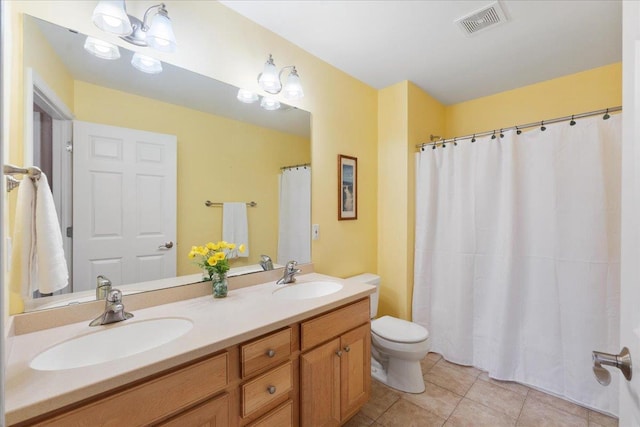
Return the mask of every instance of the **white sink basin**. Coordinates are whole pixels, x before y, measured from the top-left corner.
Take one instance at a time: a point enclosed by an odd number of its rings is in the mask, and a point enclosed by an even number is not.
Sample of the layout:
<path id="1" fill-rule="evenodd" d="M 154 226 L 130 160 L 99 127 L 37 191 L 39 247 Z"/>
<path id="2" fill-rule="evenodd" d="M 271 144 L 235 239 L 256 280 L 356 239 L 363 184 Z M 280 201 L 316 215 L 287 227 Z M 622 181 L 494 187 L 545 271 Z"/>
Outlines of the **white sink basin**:
<path id="1" fill-rule="evenodd" d="M 127 321 L 100 327 L 104 329 L 62 342 L 38 354 L 30 363 L 30 367 L 37 370 L 50 371 L 76 368 L 94 365 L 122 358 L 153 349 L 174 340 L 188 332 L 194 326 L 190 320 L 181 318 L 159 318 L 128 323 Z"/>
<path id="2" fill-rule="evenodd" d="M 325 281 L 314 281 L 312 282 L 303 282 L 290 284 L 278 289 L 273 292 L 274 297 L 284 299 L 307 299 L 320 297 L 332 294 L 339 291 L 343 288 L 343 285 L 335 282 Z"/>

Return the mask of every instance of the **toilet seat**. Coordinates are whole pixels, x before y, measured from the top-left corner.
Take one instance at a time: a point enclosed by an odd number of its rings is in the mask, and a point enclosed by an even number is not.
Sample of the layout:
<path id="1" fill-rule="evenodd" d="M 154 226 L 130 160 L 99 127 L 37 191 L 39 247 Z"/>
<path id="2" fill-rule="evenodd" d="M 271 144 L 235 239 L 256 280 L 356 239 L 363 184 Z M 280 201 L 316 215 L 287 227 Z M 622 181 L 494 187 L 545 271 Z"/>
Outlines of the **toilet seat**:
<path id="1" fill-rule="evenodd" d="M 376 319 L 371 322 L 371 332 L 386 340 L 399 343 L 417 343 L 425 341 L 428 339 L 429 335 L 427 330 L 418 324 L 404 320 L 389 316 L 383 316 L 383 317 Z"/>

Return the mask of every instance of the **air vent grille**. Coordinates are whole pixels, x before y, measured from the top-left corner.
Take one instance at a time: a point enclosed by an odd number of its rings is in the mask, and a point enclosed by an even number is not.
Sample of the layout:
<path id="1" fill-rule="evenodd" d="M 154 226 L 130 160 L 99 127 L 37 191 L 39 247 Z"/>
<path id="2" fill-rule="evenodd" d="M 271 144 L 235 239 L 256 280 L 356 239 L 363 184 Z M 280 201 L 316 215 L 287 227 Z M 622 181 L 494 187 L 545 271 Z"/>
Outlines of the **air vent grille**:
<path id="1" fill-rule="evenodd" d="M 504 12 L 497 1 L 464 17 L 459 18 L 454 21 L 461 29 L 465 35 L 469 36 L 474 35 L 479 32 L 506 22 L 506 16 Z"/>

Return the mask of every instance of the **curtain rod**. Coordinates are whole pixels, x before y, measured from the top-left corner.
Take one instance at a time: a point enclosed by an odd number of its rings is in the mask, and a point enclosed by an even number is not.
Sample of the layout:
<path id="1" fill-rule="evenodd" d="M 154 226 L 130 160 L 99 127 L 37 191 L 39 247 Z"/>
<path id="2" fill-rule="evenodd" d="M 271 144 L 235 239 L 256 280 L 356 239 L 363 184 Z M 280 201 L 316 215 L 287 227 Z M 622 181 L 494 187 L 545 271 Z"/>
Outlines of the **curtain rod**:
<path id="1" fill-rule="evenodd" d="M 474 143 L 476 137 L 488 136 L 489 135 L 501 134 L 506 131 L 513 130 L 518 131 L 518 135 L 523 129 L 531 128 L 540 126 L 542 129 L 545 124 L 552 124 L 570 120 L 570 121 L 574 122 L 570 125 L 575 125 L 574 119 L 576 119 L 604 114 L 603 119 L 608 119 L 610 113 L 622 111 L 622 106 L 618 106 L 567 116 L 518 125 L 481 132 L 454 138 L 442 139 L 435 141 L 418 144 L 415 147 L 422 150 L 427 146 L 435 147 L 449 142 L 457 143 L 459 141 L 471 139 Z"/>
<path id="2" fill-rule="evenodd" d="M 224 203 L 220 202 L 211 202 L 210 200 L 206 200 L 208 201 L 205 201 L 205 206 L 210 207 L 222 207 Z M 253 201 L 249 202 L 245 202 L 248 207 L 253 207 L 257 206 L 257 202 Z"/>
<path id="3" fill-rule="evenodd" d="M 309 167 L 312 165 L 309 163 L 302 163 L 304 164 L 299 164 L 288 166 L 284 166 L 279 169 L 282 170 L 297 168 L 302 167 L 307 168 L 305 167 Z"/>

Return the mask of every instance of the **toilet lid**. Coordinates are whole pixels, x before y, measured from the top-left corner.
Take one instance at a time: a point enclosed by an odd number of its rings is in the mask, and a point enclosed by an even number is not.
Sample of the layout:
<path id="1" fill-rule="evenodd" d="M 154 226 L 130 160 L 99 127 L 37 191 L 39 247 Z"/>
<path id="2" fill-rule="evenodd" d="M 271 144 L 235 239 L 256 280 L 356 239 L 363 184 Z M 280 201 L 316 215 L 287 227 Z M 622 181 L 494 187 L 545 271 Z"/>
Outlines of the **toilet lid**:
<path id="1" fill-rule="evenodd" d="M 371 329 L 373 333 L 387 340 L 402 343 L 413 343 L 425 341 L 429 335 L 427 330 L 423 327 L 415 323 L 389 316 L 383 316 L 383 317 L 376 319 L 371 322 Z"/>

